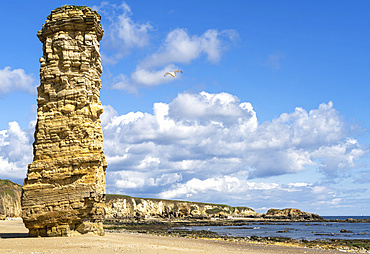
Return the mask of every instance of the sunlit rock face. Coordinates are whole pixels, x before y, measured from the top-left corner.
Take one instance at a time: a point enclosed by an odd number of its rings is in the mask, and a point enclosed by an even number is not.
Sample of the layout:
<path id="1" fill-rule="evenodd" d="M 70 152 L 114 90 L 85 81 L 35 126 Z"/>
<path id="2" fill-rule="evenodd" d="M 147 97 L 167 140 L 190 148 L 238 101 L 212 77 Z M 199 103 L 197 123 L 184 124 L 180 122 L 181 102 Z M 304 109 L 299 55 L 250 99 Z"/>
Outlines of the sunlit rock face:
<path id="1" fill-rule="evenodd" d="M 33 162 L 29 166 L 22 193 L 22 217 L 30 236 L 68 236 L 80 233 L 92 232 L 99 235 L 104 235 L 102 224 L 105 213 L 105 201 L 106 185 L 105 176 L 107 164 L 104 155 L 101 122 L 99 117 L 104 111 L 100 101 L 101 75 L 102 71 L 99 42 L 103 35 L 99 14 L 87 7 L 73 6 L 66 6 L 53 10 L 37 35 L 43 45 L 43 55 L 40 60 L 40 85 L 38 89 L 38 117 L 35 131 L 34 154 Z"/>
<path id="2" fill-rule="evenodd" d="M 153 199 L 137 198 L 119 195 L 107 195 L 106 206 L 106 221 L 115 220 L 142 220 L 149 219 L 147 220 L 160 219 L 187 219 L 191 218 L 198 219 L 222 218 L 233 217 L 252 217 L 259 216 L 253 209 L 246 207 L 233 207 L 226 205 L 213 204 L 196 202 L 180 201 L 173 200 Z"/>
<path id="3" fill-rule="evenodd" d="M 21 213 L 21 208 L 20 201 L 22 186 L 12 182 L 9 180 L 1 180 L 0 178 L 0 220 L 5 219 L 9 217 L 20 217 Z"/>

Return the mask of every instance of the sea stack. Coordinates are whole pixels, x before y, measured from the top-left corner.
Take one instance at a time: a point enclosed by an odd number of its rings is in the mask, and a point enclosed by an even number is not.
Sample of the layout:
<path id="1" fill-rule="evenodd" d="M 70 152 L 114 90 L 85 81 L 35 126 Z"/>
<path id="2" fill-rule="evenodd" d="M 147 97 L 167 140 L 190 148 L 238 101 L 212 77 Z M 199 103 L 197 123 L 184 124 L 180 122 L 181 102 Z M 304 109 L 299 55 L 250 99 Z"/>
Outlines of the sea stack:
<path id="1" fill-rule="evenodd" d="M 103 30 L 100 23 L 100 15 L 90 8 L 81 6 L 63 6 L 52 11 L 42 28 L 37 34 L 43 45 L 43 55 L 40 60 L 40 85 L 37 89 L 38 93 L 38 114 L 33 147 L 34 161 L 29 165 L 22 191 L 22 217 L 25 225 L 29 230 L 29 236 L 67 236 L 92 232 L 98 235 L 104 235 L 102 222 L 105 214 L 105 204 L 106 184 L 105 177 L 107 164 L 104 156 L 102 127 L 99 117 L 104 111 L 100 101 L 101 76 L 102 70 L 99 41 L 103 38 Z"/>

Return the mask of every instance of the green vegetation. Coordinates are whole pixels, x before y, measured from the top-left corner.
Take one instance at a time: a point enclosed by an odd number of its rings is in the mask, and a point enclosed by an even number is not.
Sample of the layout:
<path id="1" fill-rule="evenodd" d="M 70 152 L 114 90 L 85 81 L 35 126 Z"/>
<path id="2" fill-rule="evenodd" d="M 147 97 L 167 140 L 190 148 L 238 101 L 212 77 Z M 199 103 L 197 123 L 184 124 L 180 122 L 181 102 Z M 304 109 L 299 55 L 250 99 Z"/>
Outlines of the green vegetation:
<path id="1" fill-rule="evenodd" d="M 4 209 L 4 202 L 16 203 L 20 201 L 21 200 L 16 200 L 20 198 L 21 191 L 22 186 L 18 184 L 14 183 L 9 180 L 1 180 L 0 178 L 0 197 L 1 195 L 0 204 L 0 215 L 2 215 L 6 216 Z"/>
<path id="2" fill-rule="evenodd" d="M 208 214 L 215 214 L 220 212 L 224 210 L 220 208 L 214 208 L 212 209 L 207 209 L 205 212 Z"/>
<path id="3" fill-rule="evenodd" d="M 243 211 L 248 210 L 252 211 L 254 210 L 248 207 L 233 207 L 235 210 L 236 208 L 240 211 Z"/>
<path id="4" fill-rule="evenodd" d="M 3 197 L 7 195 L 8 195 L 13 198 L 17 198 L 16 197 L 15 193 L 16 191 L 21 192 L 21 185 L 19 185 L 10 181 L 11 180 L 1 180 L 0 178 L 0 195 Z"/>
<path id="5" fill-rule="evenodd" d="M 7 194 L 13 197 L 15 197 L 14 192 L 11 190 L 9 189 L 7 189 L 5 190 Z"/>
<path id="6" fill-rule="evenodd" d="M 142 199 L 140 198 L 134 198 L 136 205 L 138 205 L 142 203 Z"/>
<path id="7" fill-rule="evenodd" d="M 348 246 L 357 248 L 362 249 L 370 250 L 370 240 L 365 240 L 367 239 L 361 240 L 362 239 L 347 240 L 341 239 L 337 239 L 335 240 L 331 240 L 330 244 L 333 244 L 339 246 Z"/>
<path id="8" fill-rule="evenodd" d="M 5 180 L 1 180 L 0 178 L 0 186 L 8 185 L 7 186 L 15 185 L 16 184 L 7 179 Z"/>
<path id="9" fill-rule="evenodd" d="M 367 250 L 370 250 L 370 243 L 350 243 L 347 245 L 359 248 L 363 248 Z"/>
<path id="10" fill-rule="evenodd" d="M 280 209 L 269 209 L 266 214 L 268 215 L 273 214 L 278 211 L 280 211 Z"/>

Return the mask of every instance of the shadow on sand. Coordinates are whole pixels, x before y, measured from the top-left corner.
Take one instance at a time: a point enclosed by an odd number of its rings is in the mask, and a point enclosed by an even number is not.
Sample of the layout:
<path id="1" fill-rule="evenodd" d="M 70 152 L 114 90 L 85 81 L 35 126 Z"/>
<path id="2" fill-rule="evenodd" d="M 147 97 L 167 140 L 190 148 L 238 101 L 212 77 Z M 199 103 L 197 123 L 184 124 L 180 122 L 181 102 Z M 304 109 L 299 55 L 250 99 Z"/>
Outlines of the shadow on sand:
<path id="1" fill-rule="evenodd" d="M 28 237 L 28 233 L 0 233 L 0 237 L 1 239 L 14 238 L 24 238 Z"/>

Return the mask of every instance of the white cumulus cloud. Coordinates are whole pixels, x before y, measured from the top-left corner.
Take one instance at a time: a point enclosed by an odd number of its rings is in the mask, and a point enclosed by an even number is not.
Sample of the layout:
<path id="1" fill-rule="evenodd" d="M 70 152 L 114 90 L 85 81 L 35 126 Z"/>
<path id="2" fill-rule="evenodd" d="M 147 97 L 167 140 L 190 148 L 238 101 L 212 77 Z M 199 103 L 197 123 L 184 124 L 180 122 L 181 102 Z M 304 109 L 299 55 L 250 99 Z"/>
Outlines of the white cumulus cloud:
<path id="1" fill-rule="evenodd" d="M 356 167 L 356 161 L 361 157 L 367 153 L 359 144 L 356 139 L 347 138 L 345 141 L 340 143 L 321 147 L 311 154 L 313 158 L 321 159 L 322 163 L 319 165 L 319 169 L 324 173 L 329 176 L 337 176 L 341 174 L 345 174 L 349 173 L 349 169 Z"/>
<path id="2" fill-rule="evenodd" d="M 149 22 L 143 23 L 137 23 L 131 18 L 132 14 L 131 8 L 124 1 L 120 5 L 103 2 L 100 6 L 96 6 L 92 7 L 100 12 L 109 22 L 105 27 L 105 35 L 102 41 L 102 59 L 104 64 L 115 64 L 122 58 L 131 52 L 132 49 L 146 47 L 149 43 L 149 33 L 153 28 Z M 104 52 L 112 53 L 108 55 Z"/>
<path id="3" fill-rule="evenodd" d="M 228 176 L 224 176 L 222 177 L 212 178 L 208 178 L 204 180 L 194 178 L 190 180 L 185 183 L 180 183 L 175 186 L 175 188 L 160 193 L 160 197 L 165 199 L 182 198 L 190 197 L 194 195 L 203 195 L 213 191 L 218 193 L 235 194 L 242 194 L 240 193 L 246 194 L 252 190 L 268 190 L 275 189 L 281 187 L 275 183 L 261 183 L 249 182 L 245 180 L 241 180 L 236 177 Z"/>
<path id="4" fill-rule="evenodd" d="M 202 35 L 190 35 L 186 29 L 178 28 L 171 31 L 167 36 L 164 43 L 161 46 L 156 52 L 142 61 L 141 65 L 147 68 L 167 65 L 171 63 L 179 63 L 188 64 L 193 60 L 205 55 L 210 62 L 213 63 L 220 61 L 221 55 L 225 48 L 224 43 L 229 40 L 234 40 L 238 33 L 234 30 L 224 30 L 220 31 L 213 29 L 206 30 Z"/>
<path id="5" fill-rule="evenodd" d="M 109 167 L 108 177 L 114 186 L 116 180 L 115 173 L 122 176 L 123 172 L 139 172 L 143 174 L 144 184 L 137 185 L 137 191 L 146 191 L 149 179 L 156 179 L 165 174 L 178 174 L 174 181 L 157 186 L 156 193 L 173 197 L 182 197 L 200 192 L 192 186 L 209 184 L 209 190 L 223 193 L 216 183 L 232 181 L 240 187 L 251 189 L 252 179 L 297 173 L 313 167 L 322 172 L 325 177 L 340 177 L 342 172 L 348 172 L 358 166 L 357 162 L 367 151 L 353 138 L 348 137 L 345 123 L 331 102 L 322 104 L 318 108 L 307 111 L 299 107 L 290 113 L 284 113 L 279 117 L 271 121 L 260 123 L 250 102 L 241 102 L 239 98 L 228 93 L 213 93 L 202 92 L 197 94 L 181 93 L 169 103 L 154 103 L 153 113 L 133 112 L 124 115 L 112 114 L 110 120 L 105 119 L 103 124 L 105 150 Z M 311 188 L 306 182 L 284 187 L 288 193 L 294 193 L 300 188 Z M 222 178 L 228 175 L 232 178 Z M 243 181 L 248 178 L 248 183 Z M 119 185 L 123 188 L 123 182 Z"/>
<path id="6" fill-rule="evenodd" d="M 183 28 L 177 28 L 170 31 L 167 35 L 162 44 L 158 46 L 156 50 L 148 55 L 138 62 L 136 68 L 130 74 L 124 73 L 115 76 L 112 81 L 112 88 L 126 91 L 130 93 L 137 93 L 139 88 L 146 88 L 168 83 L 178 79 L 168 78 L 163 77 L 165 73 L 179 68 L 178 65 L 185 64 L 189 64 L 194 60 L 204 56 L 210 63 L 216 63 L 220 61 L 222 54 L 227 48 L 229 42 L 237 39 L 239 33 L 232 29 L 221 30 L 213 29 L 209 29 L 200 35 L 193 35 Z M 149 32 L 154 29 L 150 22 L 142 23 L 135 22 L 132 18 L 133 15 L 130 7 L 124 2 L 120 5 L 104 2 L 99 6 L 92 7 L 99 11 L 110 22 L 105 28 L 105 36 L 102 41 L 102 55 L 103 63 L 114 64 L 118 63 L 122 58 L 130 53 L 135 48 L 154 48 L 155 46 L 149 44 Z"/>
<path id="7" fill-rule="evenodd" d="M 136 70 L 130 74 L 130 78 L 122 73 L 114 78 L 112 88 L 119 90 L 124 90 L 130 93 L 134 94 L 138 93 L 139 88 L 148 87 L 159 86 L 157 85 L 168 83 L 175 80 L 173 78 L 165 77 L 164 74 L 172 71 L 179 68 L 171 64 L 160 69 L 152 70 L 147 69 L 137 66 Z M 177 79 L 179 78 L 180 74 L 178 74 Z"/>
<path id="8" fill-rule="evenodd" d="M 203 180 L 196 178 L 192 179 L 183 183 L 175 183 L 167 190 L 160 192 L 159 197 L 166 199 L 178 199 L 198 201 L 202 200 L 213 203 L 224 203 L 244 206 L 246 205 L 258 212 L 265 212 L 270 208 L 275 208 L 298 207 L 308 212 L 312 209 L 319 210 L 322 205 L 327 205 L 334 209 L 346 206 L 345 201 L 335 195 L 332 189 L 307 183 L 299 182 L 295 182 L 288 184 L 282 184 L 263 182 L 255 182 L 238 178 L 227 174 L 226 176 L 212 177 Z M 270 207 L 261 207 L 261 205 L 267 205 Z"/>
<path id="9" fill-rule="evenodd" d="M 32 146 L 33 138 L 34 122 L 31 123 L 28 130 L 22 130 L 17 122 L 10 122 L 8 128 L 8 129 L 0 131 L 0 179 L 8 178 L 13 179 L 22 179 L 25 177 L 27 169 L 27 165 L 32 162 Z"/>
<path id="10" fill-rule="evenodd" d="M 290 113 L 284 113 L 274 120 L 261 123 L 257 121 L 257 115 L 251 103 L 242 101 L 234 95 L 227 93 L 213 93 L 202 92 L 197 94 L 181 93 L 169 103 L 154 103 L 153 113 L 133 112 L 121 115 L 112 106 L 106 105 L 101 119 L 104 135 L 105 154 L 108 162 L 107 181 L 108 193 L 121 193 L 135 196 L 172 198 L 250 206 L 256 208 L 269 204 L 272 207 L 279 208 L 283 202 L 285 207 L 311 207 L 315 204 L 327 204 L 333 209 L 353 206 L 356 202 L 343 195 L 343 191 L 330 187 L 327 180 L 336 180 L 345 179 L 357 166 L 367 151 L 355 138 L 348 136 L 346 124 L 330 102 L 319 105 L 317 109 L 307 111 L 299 107 Z M 32 121 L 28 129 L 21 129 L 17 122 L 10 122 L 8 128 L 0 131 L 0 178 L 8 178 L 19 181 L 24 178 L 28 164 L 32 162 L 32 146 L 35 121 Z M 324 181 L 320 183 L 309 181 L 294 181 L 283 184 L 271 182 L 269 177 L 295 173 L 320 171 Z M 357 193 L 364 190 L 351 190 Z"/>
<path id="11" fill-rule="evenodd" d="M 214 63 L 220 61 L 221 56 L 226 47 L 224 44 L 229 41 L 235 39 L 238 35 L 236 31 L 232 30 L 225 30 L 219 31 L 212 29 L 208 30 L 199 36 L 195 35 L 190 35 L 185 29 L 177 28 L 168 34 L 165 41 L 156 52 L 142 60 L 137 66 L 134 72 L 130 74 L 130 77 L 122 74 L 117 77 L 112 87 L 115 89 L 125 90 L 131 93 L 136 93 L 139 88 L 155 86 L 176 80 L 170 77 L 164 77 L 164 73 L 178 69 L 177 64 L 189 64 L 194 60 L 206 55 L 209 62 Z"/>
<path id="12" fill-rule="evenodd" d="M 24 70 L 22 69 L 15 69 L 13 70 L 9 67 L 5 67 L 4 69 L 0 70 L 0 96 L 6 94 L 10 92 L 18 91 L 25 92 L 31 94 L 36 94 L 36 89 L 34 85 L 33 87 L 34 81 L 34 80 L 31 75 L 26 74 Z"/>

